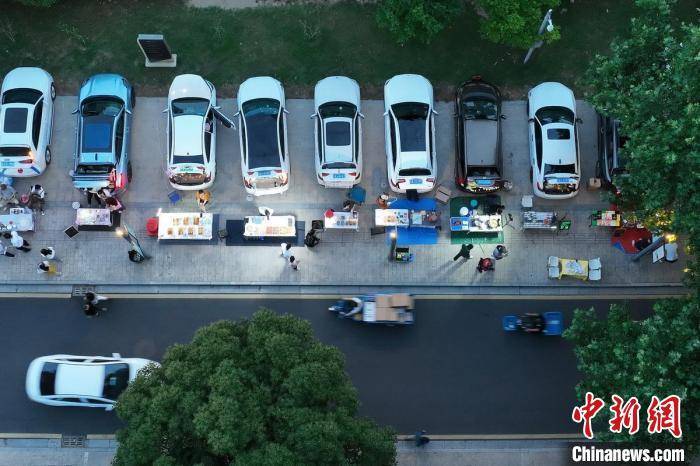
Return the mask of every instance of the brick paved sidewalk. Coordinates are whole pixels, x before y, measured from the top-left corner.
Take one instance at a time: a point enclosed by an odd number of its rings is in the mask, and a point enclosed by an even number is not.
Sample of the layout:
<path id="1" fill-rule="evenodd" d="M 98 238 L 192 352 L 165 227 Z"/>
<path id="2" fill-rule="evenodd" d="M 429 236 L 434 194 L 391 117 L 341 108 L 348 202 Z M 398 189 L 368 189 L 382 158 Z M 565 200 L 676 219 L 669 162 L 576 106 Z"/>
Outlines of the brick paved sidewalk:
<path id="1" fill-rule="evenodd" d="M 520 230 L 520 197 L 530 192 L 525 102 L 505 102 L 504 139 L 505 174 L 516 186 L 510 193 L 501 194 L 507 210 L 516 221 L 505 229 L 505 243 L 511 255 L 498 262 L 495 273 L 478 274 L 475 269 L 478 257 L 491 255 L 494 245 L 476 245 L 469 263 L 451 261 L 459 247 L 449 244 L 448 208 L 443 208 L 443 228 L 437 245 L 411 246 L 416 258 L 411 264 L 390 263 L 387 259 L 389 248 L 383 235 L 371 237 L 368 230 L 373 224 L 373 198 L 387 188 L 382 101 L 363 101 L 364 125 L 364 158 L 363 185 L 367 190 L 369 203 L 360 209 L 360 231 L 327 231 L 321 234 L 322 242 L 315 249 L 295 248 L 294 255 L 302 259 L 299 271 L 292 271 L 279 256 L 278 247 L 226 247 L 223 242 L 217 244 L 167 245 L 145 237 L 145 221 L 161 207 L 165 211 L 197 211 L 193 195 L 186 193 L 179 205 L 171 206 L 166 194 L 171 191 L 165 176 L 165 116 L 160 112 L 166 105 L 164 98 L 140 98 L 135 109 L 131 151 L 135 180 L 123 200 L 127 208 L 122 218 L 136 231 L 151 261 L 135 265 L 127 259 L 128 244 L 111 232 L 83 232 L 71 241 L 62 232 L 74 219 L 71 201 L 86 201 L 71 185 L 68 172 L 72 165 L 75 119 L 70 113 L 76 102 L 76 97 L 58 97 L 53 148 L 54 160 L 47 172 L 37 179 L 16 180 L 15 187 L 22 192 L 34 181 L 42 183 L 48 192 L 47 215 L 37 217 L 37 232 L 25 235 L 35 248 L 30 254 L 17 253 L 16 259 L 0 257 L 1 285 L 71 284 L 162 286 L 183 285 L 337 286 L 544 287 L 598 287 L 680 284 L 687 258 L 683 255 L 675 264 L 652 264 L 649 256 L 636 263 L 609 244 L 611 229 L 587 227 L 590 211 L 606 207 L 599 193 L 583 191 L 574 199 L 566 201 L 534 201 L 539 210 L 554 210 L 574 221 L 569 234 Z M 257 213 L 257 205 L 274 207 L 276 214 L 294 214 L 308 226 L 328 208 L 341 208 L 345 191 L 325 189 L 316 184 L 313 159 L 313 121 L 308 118 L 314 108 L 311 100 L 291 100 L 289 122 L 291 189 L 283 195 L 252 199 L 245 196 L 240 174 L 240 160 L 237 132 L 220 127 L 217 154 L 217 174 L 210 211 L 220 214 L 222 228 L 225 221 Z M 600 284 L 547 278 L 546 257 L 551 255 L 589 259 L 600 256 L 604 268 Z M 454 139 L 451 103 L 438 103 L 437 127 L 439 181 L 453 188 Z M 581 130 L 583 181 L 593 175 L 596 156 L 596 119 L 590 106 L 579 101 L 579 111 L 584 121 Z M 42 246 L 55 246 L 61 259 L 61 276 L 49 277 L 35 273 Z M 223 109 L 229 116 L 235 112 L 233 99 L 223 99 Z"/>

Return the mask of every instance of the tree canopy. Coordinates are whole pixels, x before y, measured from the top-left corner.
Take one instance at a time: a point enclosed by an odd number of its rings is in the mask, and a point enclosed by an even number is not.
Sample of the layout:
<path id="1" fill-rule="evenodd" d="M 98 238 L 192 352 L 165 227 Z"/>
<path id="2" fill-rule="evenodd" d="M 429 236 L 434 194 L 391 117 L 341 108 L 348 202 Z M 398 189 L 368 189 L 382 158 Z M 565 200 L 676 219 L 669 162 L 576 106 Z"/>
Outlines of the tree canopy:
<path id="1" fill-rule="evenodd" d="M 377 427 L 372 421 L 356 417 L 358 406 L 357 394 L 344 369 L 344 359 L 339 350 L 315 340 L 309 323 L 289 315 L 279 316 L 268 310 L 260 310 L 251 319 L 237 322 L 221 321 L 198 330 L 191 343 L 173 345 L 167 351 L 160 367 L 150 367 L 132 383 L 119 399 L 116 410 L 127 426 L 116 433 L 119 445 L 115 460 L 116 465 L 253 465 L 326 464 L 389 465 L 395 462 L 394 434 L 390 429 Z"/>
<path id="2" fill-rule="evenodd" d="M 484 15 L 481 19 L 480 31 L 483 37 L 492 42 L 503 44 L 522 49 L 529 49 L 538 39 L 547 42 L 558 40 L 560 36 L 559 29 L 555 26 L 553 31 L 538 35 L 540 25 L 547 10 L 556 7 L 560 4 L 560 0 L 474 0 L 476 6 L 482 10 Z"/>
<path id="3" fill-rule="evenodd" d="M 633 320 L 627 307 L 612 305 L 606 318 L 598 319 L 593 310 L 577 310 L 571 325 L 565 332 L 565 337 L 576 344 L 575 352 L 583 378 L 576 388 L 579 400 L 583 400 L 586 392 L 591 392 L 606 402 L 606 406 L 595 418 L 595 436 L 599 439 L 610 439 L 644 443 L 651 442 L 685 447 L 688 457 L 700 452 L 700 331 L 700 312 L 698 300 L 693 297 L 682 299 L 668 299 L 657 302 L 654 307 L 654 314 L 643 320 Z M 654 395 L 660 398 L 677 394 L 681 399 L 681 422 L 683 437 L 679 441 L 666 432 L 651 435 L 646 432 L 646 408 Z M 633 396 L 638 398 L 642 408 L 640 412 L 640 430 L 633 437 L 625 433 L 613 434 L 608 431 L 607 423 L 611 414 L 608 408 L 614 393 L 626 400 Z"/>
<path id="4" fill-rule="evenodd" d="M 387 29 L 397 42 L 402 45 L 413 40 L 424 43 L 430 43 L 432 39 L 450 23 L 453 17 L 461 11 L 463 0 L 381 0 L 378 6 L 376 17 L 379 26 Z"/>

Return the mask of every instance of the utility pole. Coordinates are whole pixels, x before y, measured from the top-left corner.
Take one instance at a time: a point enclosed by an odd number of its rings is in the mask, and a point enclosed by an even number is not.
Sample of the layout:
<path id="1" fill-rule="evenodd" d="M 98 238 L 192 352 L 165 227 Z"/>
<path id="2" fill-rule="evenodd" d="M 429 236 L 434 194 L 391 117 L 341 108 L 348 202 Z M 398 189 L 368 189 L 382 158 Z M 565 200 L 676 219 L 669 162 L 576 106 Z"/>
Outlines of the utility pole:
<path id="1" fill-rule="evenodd" d="M 554 30 L 554 27 L 551 18 L 552 13 L 553 9 L 549 9 L 545 15 L 539 29 L 538 34 L 539 36 L 543 35 L 545 31 L 550 32 Z M 525 56 L 523 64 L 527 63 L 533 54 L 534 50 L 542 46 L 544 42 L 543 40 L 538 40 L 532 45 Z"/>

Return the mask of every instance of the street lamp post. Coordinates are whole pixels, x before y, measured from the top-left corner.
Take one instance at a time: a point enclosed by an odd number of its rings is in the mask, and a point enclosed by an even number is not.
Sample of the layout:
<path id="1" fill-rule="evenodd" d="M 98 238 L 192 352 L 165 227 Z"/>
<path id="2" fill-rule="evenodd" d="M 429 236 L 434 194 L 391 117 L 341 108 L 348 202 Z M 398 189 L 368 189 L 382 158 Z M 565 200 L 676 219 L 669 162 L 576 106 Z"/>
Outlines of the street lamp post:
<path id="1" fill-rule="evenodd" d="M 545 30 L 548 32 L 553 32 L 554 28 L 551 18 L 552 13 L 553 9 L 549 9 L 545 15 L 541 24 L 538 33 L 538 37 L 544 34 Z M 523 63 L 526 64 L 529 60 L 533 54 L 534 50 L 542 46 L 544 42 L 543 40 L 538 40 L 531 46 L 526 55 Z"/>

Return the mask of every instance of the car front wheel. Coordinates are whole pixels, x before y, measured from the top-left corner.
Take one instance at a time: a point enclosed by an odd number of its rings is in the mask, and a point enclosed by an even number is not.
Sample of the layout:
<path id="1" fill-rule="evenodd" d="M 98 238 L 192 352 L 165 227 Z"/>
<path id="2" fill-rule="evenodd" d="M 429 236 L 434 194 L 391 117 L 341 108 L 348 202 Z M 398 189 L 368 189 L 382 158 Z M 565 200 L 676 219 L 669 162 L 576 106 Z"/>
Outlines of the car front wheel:
<path id="1" fill-rule="evenodd" d="M 56 89 L 54 84 L 52 82 L 50 90 L 50 95 L 52 100 L 55 100 L 56 96 Z"/>
<path id="2" fill-rule="evenodd" d="M 132 169 L 131 162 L 128 162 L 127 167 L 127 179 L 130 184 L 132 180 Z"/>
<path id="3" fill-rule="evenodd" d="M 47 147 L 45 151 L 45 162 L 47 166 L 51 163 L 52 157 L 51 151 L 49 147 Z"/>

